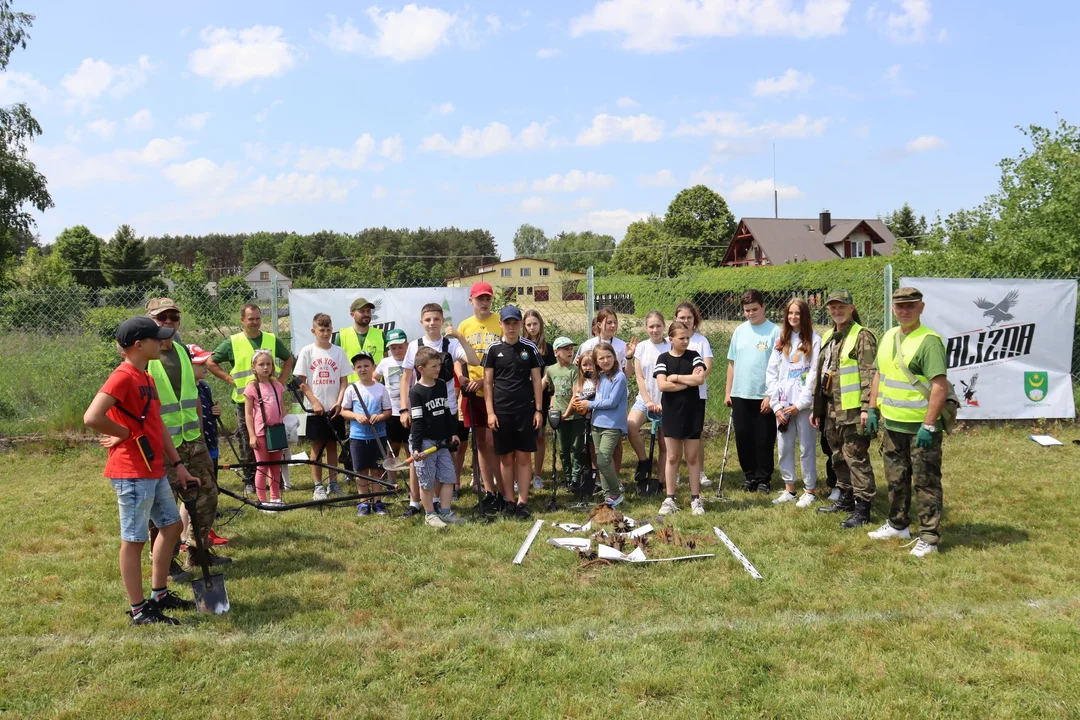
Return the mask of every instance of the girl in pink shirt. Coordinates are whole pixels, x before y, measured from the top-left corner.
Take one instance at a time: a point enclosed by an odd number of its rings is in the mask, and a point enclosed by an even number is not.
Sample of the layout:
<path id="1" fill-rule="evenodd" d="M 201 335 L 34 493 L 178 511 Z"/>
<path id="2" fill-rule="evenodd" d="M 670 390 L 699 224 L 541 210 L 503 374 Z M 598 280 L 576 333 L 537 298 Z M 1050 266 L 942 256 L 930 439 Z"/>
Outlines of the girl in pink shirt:
<path id="1" fill-rule="evenodd" d="M 244 388 L 246 426 L 249 430 L 249 441 L 257 462 L 280 461 L 283 456 L 282 450 L 268 451 L 266 441 L 266 426 L 283 422 L 284 413 L 284 387 L 273 377 L 274 365 L 273 355 L 268 349 L 256 349 L 252 362 L 255 379 Z M 269 484 L 269 504 L 283 504 L 280 494 L 281 465 L 259 465 L 256 471 L 255 483 L 258 500 L 262 503 L 267 502 L 267 488 Z"/>

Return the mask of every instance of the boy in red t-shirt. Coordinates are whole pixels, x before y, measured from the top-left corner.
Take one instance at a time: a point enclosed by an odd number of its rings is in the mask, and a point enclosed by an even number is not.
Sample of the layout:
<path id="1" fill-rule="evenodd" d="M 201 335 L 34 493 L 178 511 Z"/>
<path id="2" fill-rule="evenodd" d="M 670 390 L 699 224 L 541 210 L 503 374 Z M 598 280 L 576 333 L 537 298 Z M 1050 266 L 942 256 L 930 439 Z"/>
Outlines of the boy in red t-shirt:
<path id="1" fill-rule="evenodd" d="M 160 404 L 154 381 L 146 369 L 149 360 L 160 358 L 162 340 L 172 336 L 175 329 L 165 326 L 159 327 L 149 317 L 136 317 L 123 322 L 117 329 L 116 340 L 124 359 L 106 381 L 84 414 L 84 425 L 103 434 L 99 443 L 109 451 L 103 475 L 111 479 L 118 501 L 121 528 L 120 571 L 131 607 L 131 625 L 160 623 L 178 625 L 180 621 L 162 614 L 163 609 L 193 610 L 196 604 L 176 596 L 167 589 L 168 573 L 173 548 L 179 539 L 182 528 L 178 511 L 165 471 L 163 455 L 177 471 L 177 481 L 190 488 L 200 483 L 183 465 L 173 443 L 164 441 L 169 436 L 160 416 Z M 152 551 L 152 594 L 149 602 L 145 598 L 142 582 L 141 552 L 148 539 L 150 519 L 160 529 Z"/>

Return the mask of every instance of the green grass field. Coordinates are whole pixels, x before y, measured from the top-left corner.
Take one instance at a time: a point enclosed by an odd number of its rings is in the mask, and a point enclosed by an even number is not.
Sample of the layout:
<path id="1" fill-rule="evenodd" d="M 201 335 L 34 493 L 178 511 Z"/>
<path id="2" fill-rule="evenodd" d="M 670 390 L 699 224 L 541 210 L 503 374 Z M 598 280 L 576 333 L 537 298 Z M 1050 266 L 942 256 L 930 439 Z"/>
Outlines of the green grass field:
<path id="1" fill-rule="evenodd" d="M 112 488 L 99 476 L 104 456 L 93 446 L 18 449 L 0 456 L 0 514 L 6 528 L 0 550 L 0 713 L 3 717 L 96 718 L 316 717 L 349 718 L 964 717 L 1077 717 L 1080 712 L 1080 530 L 1075 485 L 1080 469 L 1079 429 L 1071 424 L 1044 428 L 1068 444 L 1044 450 L 1025 438 L 1031 427 L 969 430 L 946 441 L 943 552 L 919 562 L 894 542 L 870 541 L 862 531 L 840 531 L 836 519 L 731 490 L 732 504 L 711 504 L 705 518 L 682 512 L 670 521 L 681 534 L 704 536 L 698 552 L 715 552 L 716 558 L 689 563 L 583 568 L 574 554 L 543 544 L 562 532 L 546 526 L 521 567 L 510 564 L 530 525 L 506 521 L 436 530 L 392 518 L 356 518 L 353 508 L 268 515 L 249 510 L 220 530 L 236 563 L 226 573 L 233 611 L 215 618 L 180 612 L 179 628 L 128 628 L 117 565 L 118 525 Z M 724 529 L 765 576 L 756 582 L 711 534 L 713 524 Z M 659 504 L 630 497 L 626 513 L 640 520 L 651 520 Z M 723 447 L 714 440 L 707 453 L 707 470 L 717 476 Z M 886 494 L 880 474 L 874 522 L 882 523 Z M 582 520 L 584 514 L 564 511 L 538 517 L 559 521 Z M 881 471 L 877 442 L 871 454 Z"/>

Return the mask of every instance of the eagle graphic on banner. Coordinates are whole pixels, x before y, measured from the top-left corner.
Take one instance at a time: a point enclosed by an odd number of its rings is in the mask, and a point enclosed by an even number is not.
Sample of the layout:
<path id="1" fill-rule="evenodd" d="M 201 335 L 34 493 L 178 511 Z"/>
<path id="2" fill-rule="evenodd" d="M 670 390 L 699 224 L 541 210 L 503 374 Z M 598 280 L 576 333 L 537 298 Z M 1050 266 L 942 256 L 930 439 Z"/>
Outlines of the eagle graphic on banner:
<path id="1" fill-rule="evenodd" d="M 995 305 L 984 298 L 979 298 L 973 302 L 978 307 L 984 310 L 983 316 L 989 318 L 991 321 L 988 327 L 993 327 L 997 324 L 1011 320 L 1015 317 L 1008 312 L 1016 303 L 1019 295 L 1018 290 L 1014 289 L 1007 294 L 1004 299 Z"/>

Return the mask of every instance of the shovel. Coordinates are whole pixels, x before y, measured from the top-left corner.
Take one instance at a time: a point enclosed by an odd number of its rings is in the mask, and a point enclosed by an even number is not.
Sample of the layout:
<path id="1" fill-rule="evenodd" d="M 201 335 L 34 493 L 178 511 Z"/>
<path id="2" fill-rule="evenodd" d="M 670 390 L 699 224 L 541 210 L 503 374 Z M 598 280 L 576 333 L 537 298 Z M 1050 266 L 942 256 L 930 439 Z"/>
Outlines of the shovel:
<path id="1" fill-rule="evenodd" d="M 203 614 L 222 614 L 231 610 L 223 575 L 210 575 L 208 553 L 202 542 L 202 537 L 196 507 L 198 492 L 194 499 L 184 501 L 194 533 L 202 571 L 202 579 L 192 579 L 192 585 L 197 611 Z"/>
<path id="2" fill-rule="evenodd" d="M 407 458 L 403 460 L 393 456 L 389 456 L 383 461 L 382 465 L 385 470 L 392 472 L 406 469 L 415 461 L 415 456 L 410 454 Z M 457 443 L 440 442 L 420 453 L 421 459 L 431 455 L 441 449 L 447 449 L 454 453 L 458 447 Z"/>
<path id="3" fill-rule="evenodd" d="M 558 481 L 556 475 L 556 455 L 558 439 L 557 430 L 561 422 L 561 414 L 554 408 L 550 408 L 548 415 L 548 421 L 552 429 L 552 483 L 553 489 L 552 496 L 545 509 L 549 512 L 557 510 L 557 493 Z M 564 466 L 564 475 L 567 471 Z"/>
<path id="4" fill-rule="evenodd" d="M 649 467 L 647 477 L 643 478 L 637 482 L 637 489 L 638 493 L 644 496 L 653 496 L 659 493 L 661 485 L 660 480 L 652 474 L 655 467 L 654 458 L 656 438 L 658 433 L 658 419 L 651 419 L 651 434 L 648 463 Z"/>

